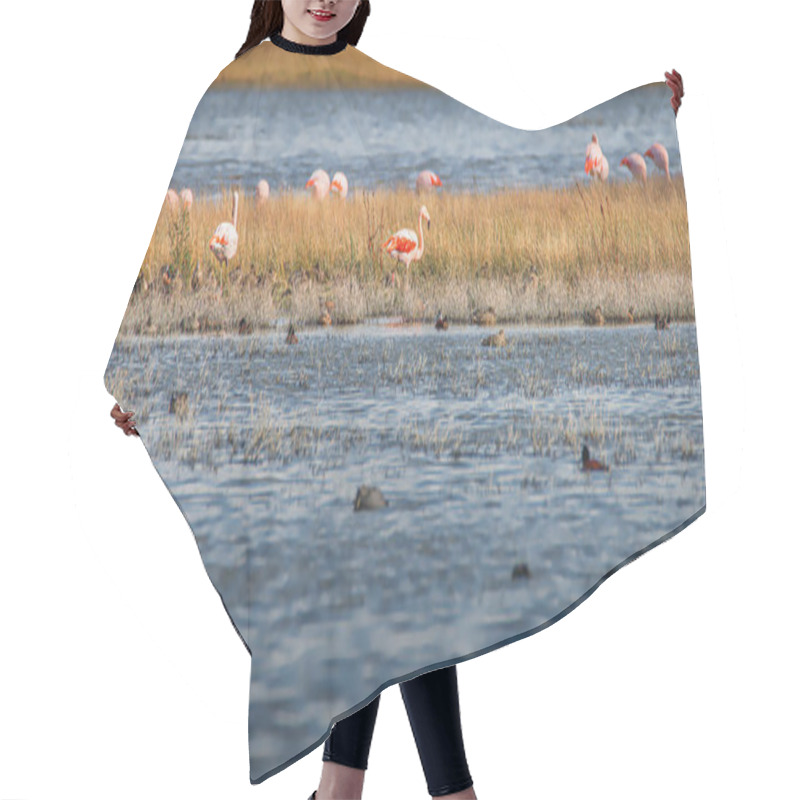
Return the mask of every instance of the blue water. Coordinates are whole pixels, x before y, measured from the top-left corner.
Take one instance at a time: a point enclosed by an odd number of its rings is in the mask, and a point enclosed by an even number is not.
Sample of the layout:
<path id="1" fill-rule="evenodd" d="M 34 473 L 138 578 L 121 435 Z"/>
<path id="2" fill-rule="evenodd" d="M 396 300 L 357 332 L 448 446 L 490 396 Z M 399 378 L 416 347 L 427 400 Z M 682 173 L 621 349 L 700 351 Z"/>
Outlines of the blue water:
<path id="1" fill-rule="evenodd" d="M 671 93 L 663 82 L 632 89 L 561 124 L 539 131 L 521 130 L 494 120 L 436 90 L 272 90 L 232 88 L 207 92 L 193 118 L 170 185 L 177 189 L 187 186 L 214 194 L 232 182 L 252 191 L 260 179 L 265 178 L 273 190 L 302 190 L 309 175 L 317 168 L 346 172 L 352 190 L 413 185 L 421 169 L 433 169 L 448 189 L 486 191 L 503 187 L 564 186 L 588 180 L 583 170 L 586 145 L 595 131 L 610 165 L 610 180 L 631 180 L 628 169 L 618 164 L 632 150 L 642 154 L 657 140 L 669 151 L 671 171 L 681 170 L 674 115 L 669 100 Z M 648 170 L 656 170 L 648 158 Z"/>

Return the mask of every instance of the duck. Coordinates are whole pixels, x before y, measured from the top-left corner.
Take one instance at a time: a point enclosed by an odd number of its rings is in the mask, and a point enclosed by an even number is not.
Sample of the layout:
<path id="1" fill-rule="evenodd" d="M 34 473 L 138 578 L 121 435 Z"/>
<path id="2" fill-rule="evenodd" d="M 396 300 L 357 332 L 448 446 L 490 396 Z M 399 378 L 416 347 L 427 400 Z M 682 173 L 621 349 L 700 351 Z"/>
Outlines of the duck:
<path id="1" fill-rule="evenodd" d="M 633 306 L 630 306 L 627 312 L 627 320 L 629 324 L 635 323 L 634 322 L 634 313 Z"/>
<path id="2" fill-rule="evenodd" d="M 246 319 L 246 317 L 242 317 L 238 324 L 238 331 L 239 335 L 248 335 L 252 334 L 254 329 L 253 324 Z"/>
<path id="3" fill-rule="evenodd" d="M 484 338 L 481 343 L 484 346 L 491 346 L 498 347 L 507 345 L 507 340 L 503 329 L 500 329 L 500 331 Z"/>
<path id="4" fill-rule="evenodd" d="M 496 324 L 496 314 L 494 308 L 490 306 L 484 309 L 474 311 L 472 315 L 472 323 L 482 326 L 491 326 Z"/>
<path id="5" fill-rule="evenodd" d="M 588 446 L 584 445 L 582 451 L 582 470 L 587 471 L 608 471 L 609 467 L 601 462 L 590 457 Z"/>
<path id="6" fill-rule="evenodd" d="M 662 316 L 657 312 L 655 316 L 655 330 L 664 330 L 669 328 L 670 322 L 670 316 L 669 314 L 665 317 Z"/>
<path id="7" fill-rule="evenodd" d="M 358 490 L 354 502 L 354 511 L 374 510 L 388 506 L 388 502 L 379 488 L 365 485 L 361 485 Z"/>
<path id="8" fill-rule="evenodd" d="M 530 579 L 531 575 L 530 570 L 527 564 L 523 562 L 519 562 L 513 566 L 512 572 L 511 576 L 512 580 L 525 579 Z"/>
<path id="9" fill-rule="evenodd" d="M 604 325 L 604 318 L 599 304 L 593 311 L 584 312 L 584 324 L 592 326 L 600 326 Z"/>
<path id="10" fill-rule="evenodd" d="M 169 406 L 169 413 L 174 414 L 180 418 L 185 417 L 188 412 L 188 392 L 178 392 L 172 394 Z"/>
<path id="11" fill-rule="evenodd" d="M 298 343 L 298 338 L 296 334 L 294 329 L 293 324 L 290 323 L 285 342 L 288 344 L 294 344 Z"/>
<path id="12" fill-rule="evenodd" d="M 448 323 L 447 317 L 442 315 L 441 311 L 439 311 L 435 322 L 435 330 L 447 330 L 449 326 L 449 321 Z"/>

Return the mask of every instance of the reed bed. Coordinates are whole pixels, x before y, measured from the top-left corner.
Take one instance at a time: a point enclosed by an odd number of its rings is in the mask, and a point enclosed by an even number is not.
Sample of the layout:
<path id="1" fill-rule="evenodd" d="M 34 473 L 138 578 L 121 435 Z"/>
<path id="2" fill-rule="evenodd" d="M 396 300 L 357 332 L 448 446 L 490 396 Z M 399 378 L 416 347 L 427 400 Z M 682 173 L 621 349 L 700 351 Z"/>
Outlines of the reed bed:
<path id="1" fill-rule="evenodd" d="M 578 322 L 599 305 L 605 324 L 633 320 L 651 322 L 656 311 L 677 321 L 694 319 L 686 199 L 681 176 L 671 182 L 655 179 L 646 184 L 574 185 L 568 188 L 509 189 L 490 193 L 449 192 L 420 196 L 404 187 L 352 192 L 345 202 L 332 196 L 321 202 L 301 192 L 275 192 L 262 207 L 241 186 L 238 224 L 239 250 L 227 270 L 212 255 L 207 244 L 219 222 L 231 219 L 232 187 L 215 197 L 199 194 L 190 210 L 162 209 L 120 333 L 245 332 L 273 327 L 278 320 L 290 318 L 296 325 L 316 324 L 327 300 L 333 324 L 357 323 L 374 317 L 402 315 L 407 319 L 433 322 L 439 310 L 453 323 L 468 323 L 476 309 L 492 306 L 500 323 L 548 324 Z M 425 250 L 422 260 L 411 264 L 408 289 L 403 286 L 406 268 L 382 251 L 381 244 L 400 227 L 417 229 L 418 210 L 425 203 L 433 223 L 423 228 Z"/>

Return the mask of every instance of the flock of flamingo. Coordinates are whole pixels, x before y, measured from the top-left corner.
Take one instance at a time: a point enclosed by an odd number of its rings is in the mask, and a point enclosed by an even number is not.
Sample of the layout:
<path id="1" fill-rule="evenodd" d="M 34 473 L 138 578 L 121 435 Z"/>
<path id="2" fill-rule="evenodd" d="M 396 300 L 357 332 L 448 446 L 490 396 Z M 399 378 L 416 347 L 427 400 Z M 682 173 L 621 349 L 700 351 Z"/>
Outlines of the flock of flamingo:
<path id="1" fill-rule="evenodd" d="M 402 228 L 387 238 L 382 245 L 383 251 L 406 266 L 404 288 L 407 288 L 411 263 L 421 260 L 424 252 L 423 219 L 430 229 L 431 218 L 426 206 L 422 204 L 418 217 L 418 234 L 413 228 Z M 239 199 L 239 191 L 233 191 L 232 219 L 219 224 L 209 242 L 209 248 L 218 261 L 227 267 L 237 253 L 239 237 L 237 230 Z M 658 169 L 670 180 L 668 151 L 661 143 L 656 142 L 645 152 L 644 157 L 639 152 L 631 152 L 621 160 L 620 165 L 628 168 L 635 180 L 645 183 L 647 179 L 647 168 L 645 157 L 650 158 Z M 348 179 L 342 171 L 336 172 L 332 179 L 324 169 L 316 169 L 308 179 L 304 187 L 317 200 L 322 201 L 332 193 L 343 199 L 347 197 L 349 189 Z M 605 182 L 609 174 L 609 163 L 600 146 L 597 134 L 593 133 L 585 153 L 584 172 L 592 178 Z M 423 170 L 418 174 L 415 184 L 417 192 L 421 194 L 443 186 L 440 177 L 430 170 Z M 191 189 L 185 188 L 179 193 L 169 188 L 166 199 L 170 208 L 177 209 L 182 205 L 185 210 L 191 209 L 194 198 Z M 260 180 L 255 191 L 256 205 L 261 206 L 268 200 L 270 192 L 269 182 Z"/>
<path id="2" fill-rule="evenodd" d="M 602 181 L 606 181 L 609 174 L 609 163 L 599 144 L 597 134 L 593 133 L 591 142 L 587 145 L 585 157 L 585 173 Z M 644 183 L 647 179 L 647 165 L 644 157 L 639 152 L 631 152 L 620 161 L 620 166 L 628 167 L 634 179 Z M 658 169 L 665 173 L 667 180 L 671 180 L 669 169 L 669 157 L 666 149 L 661 143 L 655 142 L 643 155 L 650 158 Z"/>

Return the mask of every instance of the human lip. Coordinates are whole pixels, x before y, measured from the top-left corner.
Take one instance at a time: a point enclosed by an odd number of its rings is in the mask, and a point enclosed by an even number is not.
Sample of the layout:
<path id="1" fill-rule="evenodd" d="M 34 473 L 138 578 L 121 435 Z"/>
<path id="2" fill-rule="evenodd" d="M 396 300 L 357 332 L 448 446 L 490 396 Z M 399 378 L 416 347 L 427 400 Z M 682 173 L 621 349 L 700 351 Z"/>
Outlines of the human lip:
<path id="1" fill-rule="evenodd" d="M 328 21 L 336 15 L 334 13 L 317 9 L 309 9 L 308 13 L 312 15 L 316 19 L 322 21 Z"/>

